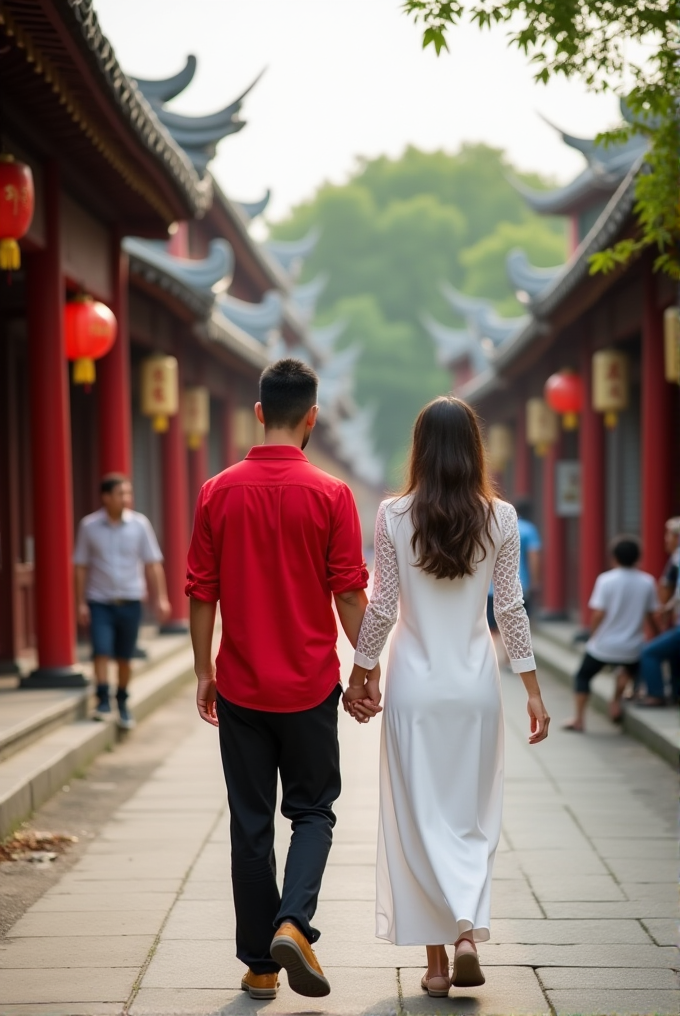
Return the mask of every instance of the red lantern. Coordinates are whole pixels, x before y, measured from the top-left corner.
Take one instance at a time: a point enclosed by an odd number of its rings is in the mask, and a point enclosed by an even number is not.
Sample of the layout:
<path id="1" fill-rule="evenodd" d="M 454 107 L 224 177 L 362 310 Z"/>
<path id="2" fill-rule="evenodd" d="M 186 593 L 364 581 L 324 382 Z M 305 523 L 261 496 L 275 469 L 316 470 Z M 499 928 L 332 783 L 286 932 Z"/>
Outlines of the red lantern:
<path id="1" fill-rule="evenodd" d="M 17 241 L 29 230 L 34 210 L 34 191 L 32 171 L 28 165 L 15 161 L 13 155 L 4 154 L 0 156 L 0 270 L 17 270 L 20 266 L 20 249 Z"/>
<path id="2" fill-rule="evenodd" d="M 548 377 L 544 387 L 545 400 L 554 411 L 562 416 L 564 430 L 575 430 L 578 426 L 578 414 L 582 411 L 584 399 L 583 383 L 580 376 L 569 370 L 565 369 Z"/>
<path id="3" fill-rule="evenodd" d="M 94 361 L 105 355 L 111 348 L 116 338 L 117 324 L 115 316 L 107 306 L 87 296 L 80 296 L 65 306 L 65 341 L 67 358 L 74 361 L 73 380 L 75 384 L 83 384 L 89 387 L 95 380 L 96 375 Z"/>

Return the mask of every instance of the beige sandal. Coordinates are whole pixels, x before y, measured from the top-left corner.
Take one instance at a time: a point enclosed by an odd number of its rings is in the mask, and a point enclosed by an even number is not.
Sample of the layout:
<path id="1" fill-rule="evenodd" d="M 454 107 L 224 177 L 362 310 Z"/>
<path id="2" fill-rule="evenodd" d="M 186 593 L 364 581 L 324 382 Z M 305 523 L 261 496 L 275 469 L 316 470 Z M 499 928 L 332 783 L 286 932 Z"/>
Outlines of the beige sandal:
<path id="1" fill-rule="evenodd" d="M 448 976 L 440 975 L 428 977 L 427 971 L 421 980 L 421 988 L 428 993 L 429 997 L 447 997 L 451 983 Z"/>

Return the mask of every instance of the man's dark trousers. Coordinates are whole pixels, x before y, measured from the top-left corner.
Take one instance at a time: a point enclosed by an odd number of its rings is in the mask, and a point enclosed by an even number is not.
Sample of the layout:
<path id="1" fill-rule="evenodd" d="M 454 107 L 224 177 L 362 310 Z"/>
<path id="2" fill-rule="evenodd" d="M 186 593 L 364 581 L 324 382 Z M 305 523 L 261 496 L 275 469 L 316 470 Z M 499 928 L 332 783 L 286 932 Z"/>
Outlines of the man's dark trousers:
<path id="1" fill-rule="evenodd" d="M 279 966 L 272 960 L 269 949 L 276 928 L 286 920 L 295 923 L 311 943 L 320 935 L 311 925 L 332 840 L 332 832 L 336 819 L 332 807 L 341 790 L 337 727 L 340 690 L 339 684 L 322 704 L 312 709 L 288 713 L 265 712 L 236 706 L 218 695 L 217 705 L 221 752 L 231 815 L 232 876 L 236 922 L 237 957 L 257 974 L 279 971 Z M 278 772 L 282 783 L 282 814 L 292 822 L 292 836 L 286 863 L 282 894 L 277 887 L 274 848 L 274 825 Z"/>

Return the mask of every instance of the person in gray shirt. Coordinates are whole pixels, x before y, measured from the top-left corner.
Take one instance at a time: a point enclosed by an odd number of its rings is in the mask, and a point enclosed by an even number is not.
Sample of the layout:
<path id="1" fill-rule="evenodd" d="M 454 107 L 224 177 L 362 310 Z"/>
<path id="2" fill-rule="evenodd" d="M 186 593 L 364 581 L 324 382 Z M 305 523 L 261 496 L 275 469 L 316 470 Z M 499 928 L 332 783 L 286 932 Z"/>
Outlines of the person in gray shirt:
<path id="1" fill-rule="evenodd" d="M 78 528 L 74 556 L 77 611 L 79 624 L 90 627 L 93 651 L 97 699 L 95 718 L 105 719 L 111 715 L 108 678 L 109 660 L 116 659 L 118 667 L 118 684 L 116 696 L 121 728 L 132 729 L 134 722 L 127 705 L 132 656 L 135 649 L 142 612 L 142 602 L 149 594 L 161 623 L 169 618 L 171 612 L 162 562 L 163 557 L 151 524 L 145 516 L 132 510 L 132 484 L 126 476 L 112 473 L 103 477 L 100 485 L 102 508 L 82 519 Z"/>

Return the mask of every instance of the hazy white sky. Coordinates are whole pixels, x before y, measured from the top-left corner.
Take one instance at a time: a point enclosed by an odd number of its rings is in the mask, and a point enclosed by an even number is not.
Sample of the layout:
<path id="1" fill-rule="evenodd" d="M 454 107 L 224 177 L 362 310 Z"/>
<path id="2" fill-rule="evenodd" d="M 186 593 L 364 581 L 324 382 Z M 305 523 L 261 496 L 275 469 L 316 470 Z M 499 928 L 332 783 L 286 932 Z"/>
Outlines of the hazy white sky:
<path id="1" fill-rule="evenodd" d="M 123 68 L 134 77 L 165 77 L 180 69 L 188 52 L 198 56 L 198 71 L 190 88 L 172 104 L 179 113 L 210 113 L 234 99 L 266 65 L 268 71 L 245 101 L 241 115 L 248 123 L 240 133 L 223 140 L 211 168 L 226 192 L 235 199 L 255 200 L 270 186 L 275 194 L 268 215 L 280 219 L 292 205 L 308 197 L 323 180 L 344 181 L 353 169 L 357 156 L 398 155 L 408 143 L 427 150 L 456 150 L 463 141 L 483 141 L 506 150 L 517 165 L 567 180 L 583 167 L 582 157 L 566 147 L 539 114 L 572 133 L 589 137 L 618 119 L 615 98 L 590 94 L 577 82 L 558 81 L 547 86 L 534 85 L 531 68 L 522 54 L 507 47 L 504 29 L 482 32 L 467 24 L 450 35 L 450 53 L 438 57 L 420 47 L 420 30 L 400 10 L 400 0 L 94 0 L 103 29 L 113 43 Z"/>

